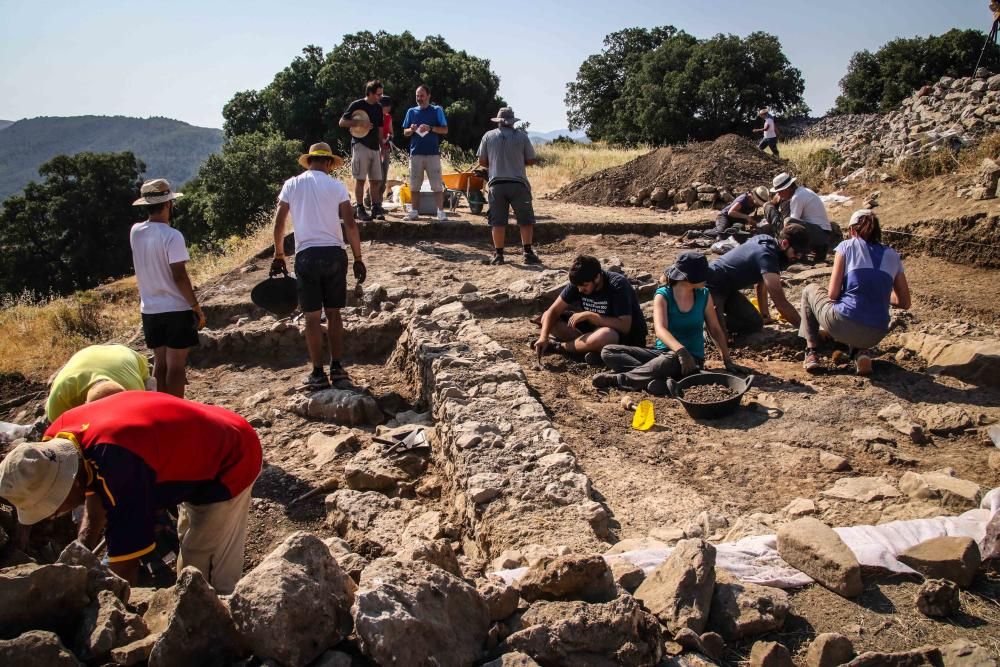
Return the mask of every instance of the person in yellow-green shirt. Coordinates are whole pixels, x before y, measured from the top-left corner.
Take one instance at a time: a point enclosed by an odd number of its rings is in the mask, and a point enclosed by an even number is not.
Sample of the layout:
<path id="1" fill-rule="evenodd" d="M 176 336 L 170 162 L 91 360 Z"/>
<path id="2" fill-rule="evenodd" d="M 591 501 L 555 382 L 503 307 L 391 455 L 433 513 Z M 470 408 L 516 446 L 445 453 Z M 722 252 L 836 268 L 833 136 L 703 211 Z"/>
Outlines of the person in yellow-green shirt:
<path id="1" fill-rule="evenodd" d="M 124 390 L 145 390 L 150 379 L 148 365 L 145 356 L 123 345 L 112 344 L 88 346 L 75 353 L 52 381 L 46 407 L 46 415 L 50 423 L 70 409 Z"/>

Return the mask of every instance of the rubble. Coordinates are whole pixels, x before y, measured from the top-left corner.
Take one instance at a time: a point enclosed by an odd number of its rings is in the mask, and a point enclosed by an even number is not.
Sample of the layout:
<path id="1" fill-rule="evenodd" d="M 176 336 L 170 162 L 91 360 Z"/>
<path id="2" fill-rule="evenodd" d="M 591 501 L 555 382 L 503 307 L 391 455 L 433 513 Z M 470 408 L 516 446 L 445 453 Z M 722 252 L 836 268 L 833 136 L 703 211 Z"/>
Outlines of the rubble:
<path id="1" fill-rule="evenodd" d="M 29 563 L 0 570 L 0 622 L 0 636 L 11 636 L 21 630 L 55 628 L 64 621 L 75 617 L 90 601 L 87 593 L 88 581 L 88 571 L 85 567 L 61 564 L 41 565 Z"/>
<path id="2" fill-rule="evenodd" d="M 150 633 L 141 617 L 128 611 L 122 601 L 110 590 L 101 590 L 88 607 L 84 609 L 76 634 L 74 645 L 74 653 L 80 658 L 87 661 L 95 661 L 107 657 L 112 650 L 146 637 Z"/>
<path id="3" fill-rule="evenodd" d="M 838 479 L 832 487 L 821 492 L 823 497 L 842 499 L 868 503 L 887 498 L 898 497 L 902 495 L 896 488 L 880 477 L 850 477 Z"/>
<path id="4" fill-rule="evenodd" d="M 739 581 L 724 571 L 717 571 L 717 579 L 715 584 L 707 627 L 717 632 L 726 640 L 738 640 L 781 629 L 790 609 L 789 595 L 781 589 Z"/>
<path id="5" fill-rule="evenodd" d="M 634 596 L 673 633 L 685 627 L 697 633 L 702 633 L 708 619 L 716 577 L 715 568 L 716 549 L 710 544 L 698 538 L 679 542 L 668 558 L 651 573 L 635 591 Z"/>
<path id="6" fill-rule="evenodd" d="M 928 373 L 945 375 L 978 385 L 1000 387 L 1000 342 L 992 339 L 980 340 L 965 338 L 957 340 L 938 335 L 916 332 L 907 332 L 900 335 L 901 344 L 918 355 L 926 361 Z"/>
<path id="7" fill-rule="evenodd" d="M 899 489 L 912 498 L 922 500 L 932 500 L 943 506 L 954 510 L 961 511 L 977 507 L 981 498 L 981 491 L 978 484 L 954 476 L 954 471 L 949 468 L 925 473 L 907 472 L 903 474 L 899 481 Z"/>
<path id="8" fill-rule="evenodd" d="M 87 578 L 86 593 L 89 598 L 95 599 L 100 591 L 106 590 L 111 591 L 121 602 L 128 603 L 130 599 L 130 587 L 127 581 L 118 576 L 105 566 L 95 554 L 78 541 L 72 541 L 61 553 L 57 562 L 66 565 L 81 566 L 87 568 Z"/>
<path id="9" fill-rule="evenodd" d="M 0 664 L 21 667 L 82 667 L 82 663 L 68 650 L 64 647 L 58 636 L 52 632 L 33 630 L 22 634 L 12 639 L 0 639 Z"/>
<path id="10" fill-rule="evenodd" d="M 903 652 L 887 653 L 871 651 L 863 653 L 846 663 L 846 667 L 915 667 L 943 665 L 941 652 L 937 647 L 925 646 Z"/>

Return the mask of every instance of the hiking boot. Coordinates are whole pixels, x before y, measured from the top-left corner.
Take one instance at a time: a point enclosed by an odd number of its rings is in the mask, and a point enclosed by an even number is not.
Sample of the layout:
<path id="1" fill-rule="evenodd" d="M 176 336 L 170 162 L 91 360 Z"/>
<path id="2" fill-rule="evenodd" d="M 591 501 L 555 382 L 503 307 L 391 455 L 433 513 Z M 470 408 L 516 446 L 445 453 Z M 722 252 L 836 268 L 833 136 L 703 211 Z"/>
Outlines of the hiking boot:
<path id="1" fill-rule="evenodd" d="M 339 362 L 332 362 L 330 368 L 329 379 L 332 384 L 342 380 L 349 380 L 350 378 L 346 371 Z"/>
<path id="2" fill-rule="evenodd" d="M 541 264 L 541 260 L 533 250 L 529 250 L 523 253 L 523 263 L 528 265 L 532 265 Z"/>
<path id="3" fill-rule="evenodd" d="M 855 358 L 855 362 L 856 374 L 860 376 L 867 376 L 871 374 L 873 369 L 873 364 L 872 355 L 871 350 L 865 349 L 857 351 Z"/>
<path id="4" fill-rule="evenodd" d="M 371 214 L 372 219 L 385 220 L 385 212 L 380 203 L 372 206 Z"/>
<path id="5" fill-rule="evenodd" d="M 414 221 L 418 220 L 419 216 L 419 211 L 415 208 L 411 208 L 411 210 L 404 215 L 404 220 L 410 221 Z"/>
<path id="6" fill-rule="evenodd" d="M 372 221 L 372 218 L 365 209 L 363 205 L 359 204 L 355 206 L 355 217 L 357 221 L 363 222 L 367 222 Z"/>
<path id="7" fill-rule="evenodd" d="M 303 385 L 310 389 L 315 390 L 328 388 L 330 385 L 330 381 L 322 369 L 314 369 L 303 381 Z"/>
<path id="8" fill-rule="evenodd" d="M 598 373 L 593 376 L 591 383 L 594 388 L 599 389 L 617 388 L 619 386 L 618 379 L 618 374 L 614 373 Z"/>
<path id="9" fill-rule="evenodd" d="M 491 265 L 501 265 L 505 264 L 505 260 L 504 255 L 500 254 L 495 254 L 491 261 L 488 263 Z"/>
<path id="10" fill-rule="evenodd" d="M 647 393 L 656 396 L 666 396 L 668 392 L 666 381 L 661 379 L 655 379 L 650 381 L 646 389 Z"/>
<path id="11" fill-rule="evenodd" d="M 818 373 L 822 371 L 822 367 L 818 353 L 814 350 L 807 350 L 803 362 L 803 368 L 810 373 Z"/>
<path id="12" fill-rule="evenodd" d="M 438 209 L 436 216 L 437 221 L 444 222 L 448 220 L 446 212 L 442 209 Z"/>
<path id="13" fill-rule="evenodd" d="M 587 352 L 584 356 L 584 360 L 589 366 L 596 367 L 603 367 L 604 365 L 599 352 Z"/>

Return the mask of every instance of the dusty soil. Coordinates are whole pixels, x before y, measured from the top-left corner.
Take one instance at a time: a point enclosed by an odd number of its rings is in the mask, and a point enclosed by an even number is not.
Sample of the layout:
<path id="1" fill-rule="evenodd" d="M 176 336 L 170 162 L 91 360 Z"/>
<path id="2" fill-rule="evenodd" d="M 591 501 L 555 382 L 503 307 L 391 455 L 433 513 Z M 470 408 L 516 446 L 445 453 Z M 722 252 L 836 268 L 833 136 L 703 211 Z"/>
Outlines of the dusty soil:
<path id="1" fill-rule="evenodd" d="M 684 400 L 691 403 L 704 404 L 710 404 L 724 401 L 736 395 L 731 389 L 723 385 L 717 384 L 695 386 L 685 389 L 681 395 Z"/>
<path id="2" fill-rule="evenodd" d="M 739 194 L 754 186 L 770 182 L 775 175 L 783 170 L 785 162 L 759 150 L 747 139 L 734 135 L 725 135 L 711 142 L 695 142 L 681 146 L 659 148 L 618 167 L 607 169 L 568 184 L 554 194 L 555 198 L 574 203 L 596 205 L 622 205 L 642 187 L 678 188 L 694 182 L 708 183 L 721 188 L 729 188 L 733 194 Z"/>

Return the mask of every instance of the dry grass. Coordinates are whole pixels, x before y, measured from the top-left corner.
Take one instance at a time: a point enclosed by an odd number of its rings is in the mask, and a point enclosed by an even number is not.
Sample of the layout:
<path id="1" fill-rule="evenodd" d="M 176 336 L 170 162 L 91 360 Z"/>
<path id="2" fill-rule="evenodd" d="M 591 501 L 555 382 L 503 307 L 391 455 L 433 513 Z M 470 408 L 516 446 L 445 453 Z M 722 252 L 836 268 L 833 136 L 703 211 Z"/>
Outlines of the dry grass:
<path id="1" fill-rule="evenodd" d="M 797 138 L 786 142 L 780 142 L 779 147 L 781 157 L 789 160 L 797 165 L 808 160 L 811 156 L 819 151 L 832 148 L 835 142 L 830 139 L 808 138 Z"/>
<path id="2" fill-rule="evenodd" d="M 551 192 L 575 180 L 608 168 L 619 166 L 652 150 L 647 146 L 628 148 L 611 147 L 597 142 L 596 144 L 571 144 L 567 145 L 551 144 L 536 147 L 536 153 L 540 159 L 540 163 L 527 169 L 533 192 L 540 194 Z"/>

